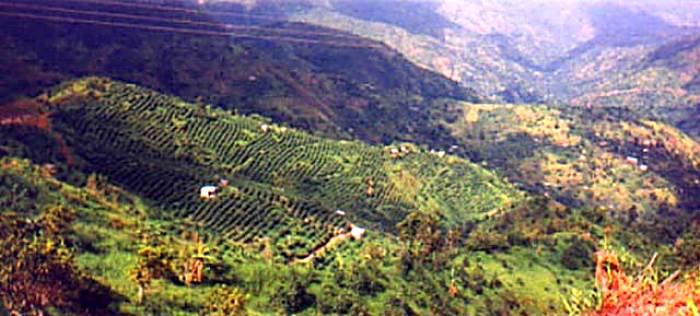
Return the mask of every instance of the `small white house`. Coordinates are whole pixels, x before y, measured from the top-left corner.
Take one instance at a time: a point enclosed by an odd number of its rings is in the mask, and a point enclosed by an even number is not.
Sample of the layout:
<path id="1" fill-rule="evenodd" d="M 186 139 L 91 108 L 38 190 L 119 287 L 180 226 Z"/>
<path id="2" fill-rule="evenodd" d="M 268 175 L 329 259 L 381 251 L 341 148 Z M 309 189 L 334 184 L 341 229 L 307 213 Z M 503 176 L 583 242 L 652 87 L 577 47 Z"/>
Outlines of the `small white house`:
<path id="1" fill-rule="evenodd" d="M 346 212 L 339 209 L 338 209 L 335 211 L 336 215 L 343 216 L 347 215 L 346 214 Z"/>
<path id="2" fill-rule="evenodd" d="M 639 161 L 639 159 L 635 157 L 629 156 L 627 156 L 626 159 L 627 162 L 634 165 L 637 165 Z"/>
<path id="3" fill-rule="evenodd" d="M 439 157 L 444 157 L 446 154 L 446 152 L 441 150 L 439 151 L 433 150 L 435 149 L 431 149 L 430 152 L 430 153 L 438 156 Z"/>
<path id="4" fill-rule="evenodd" d="M 212 199 L 216 197 L 218 188 L 215 186 L 204 186 L 200 188 L 200 198 L 205 199 L 203 200 L 208 200 Z"/>
<path id="5" fill-rule="evenodd" d="M 648 170 L 648 166 L 645 164 L 641 164 L 640 163 L 639 168 L 642 171 L 646 171 Z"/>
<path id="6" fill-rule="evenodd" d="M 361 240 L 366 230 L 366 229 L 360 227 L 353 224 L 351 224 L 351 229 L 350 234 L 354 240 Z"/>

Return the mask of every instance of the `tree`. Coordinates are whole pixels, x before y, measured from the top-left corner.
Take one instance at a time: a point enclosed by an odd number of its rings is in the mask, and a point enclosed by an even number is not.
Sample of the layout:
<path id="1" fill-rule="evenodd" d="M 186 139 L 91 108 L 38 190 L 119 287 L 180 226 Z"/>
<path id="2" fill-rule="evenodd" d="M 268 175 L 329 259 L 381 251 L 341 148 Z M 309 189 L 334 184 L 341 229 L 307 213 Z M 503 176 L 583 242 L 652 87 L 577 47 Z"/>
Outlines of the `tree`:
<path id="1" fill-rule="evenodd" d="M 401 259 L 405 274 L 411 271 L 415 265 L 421 265 L 424 261 L 427 258 L 442 246 L 443 241 L 441 228 L 437 220 L 433 215 L 418 211 L 413 211 L 401 222 L 397 224 L 398 235 L 401 240 L 405 242 L 406 247 Z"/>
<path id="2" fill-rule="evenodd" d="M 10 212 L 0 213 L 0 300 L 8 311 L 13 314 L 30 315 L 43 315 L 50 309 L 76 314 L 106 314 L 107 307 L 114 297 L 109 288 L 102 286 L 75 265 L 73 252 L 65 246 L 64 235 L 69 228 L 73 217 L 73 212 L 60 206 L 51 206 L 36 220 L 22 217 Z"/>

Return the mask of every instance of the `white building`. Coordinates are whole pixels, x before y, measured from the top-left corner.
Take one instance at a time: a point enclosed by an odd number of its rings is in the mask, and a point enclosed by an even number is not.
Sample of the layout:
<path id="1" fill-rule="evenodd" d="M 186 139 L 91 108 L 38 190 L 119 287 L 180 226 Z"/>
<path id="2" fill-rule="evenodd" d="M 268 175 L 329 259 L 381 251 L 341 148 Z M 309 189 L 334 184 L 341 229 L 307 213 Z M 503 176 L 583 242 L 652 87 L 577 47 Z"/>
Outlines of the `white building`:
<path id="1" fill-rule="evenodd" d="M 354 240 L 361 240 L 366 230 L 366 229 L 360 227 L 353 224 L 351 224 L 351 229 L 350 234 Z"/>
<path id="2" fill-rule="evenodd" d="M 200 198 L 207 200 L 209 200 L 215 198 L 217 193 L 218 188 L 215 186 L 204 186 L 200 188 Z"/>

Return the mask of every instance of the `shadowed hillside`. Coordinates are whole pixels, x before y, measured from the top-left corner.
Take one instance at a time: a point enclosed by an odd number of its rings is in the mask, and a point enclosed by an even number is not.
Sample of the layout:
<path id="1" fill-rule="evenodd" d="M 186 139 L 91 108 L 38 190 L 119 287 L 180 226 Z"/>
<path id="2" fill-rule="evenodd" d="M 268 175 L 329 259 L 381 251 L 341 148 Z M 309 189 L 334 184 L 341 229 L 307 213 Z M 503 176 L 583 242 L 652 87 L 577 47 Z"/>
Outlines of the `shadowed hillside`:
<path id="1" fill-rule="evenodd" d="M 0 81 L 0 91 L 6 101 L 14 95 L 32 95 L 62 80 L 88 75 L 101 75 L 139 84 L 179 96 L 187 100 L 209 103 L 244 114 L 258 113 L 314 133 L 341 138 L 356 137 L 376 143 L 389 143 L 397 139 L 409 141 L 428 140 L 447 145 L 451 141 L 434 135 L 435 126 L 428 121 L 426 103 L 437 97 L 450 97 L 463 100 L 477 101 L 475 94 L 451 81 L 414 65 L 395 52 L 375 42 L 328 29 L 277 20 L 213 21 L 206 14 L 161 12 L 157 10 L 110 5 L 99 8 L 111 12 L 160 19 L 143 21 L 121 18 L 120 21 L 162 27 L 184 27 L 207 31 L 230 31 L 245 37 L 186 34 L 169 31 L 162 32 L 95 25 L 48 23 L 2 16 L 0 22 L 3 28 L 2 40 L 5 44 L 0 50 L 3 60 Z M 197 25 L 170 22 L 184 19 L 209 24 Z M 43 10 L 16 9 L 12 11 L 46 14 Z M 21 4 L 46 6 L 43 1 L 22 1 Z M 52 8 L 66 8 L 67 4 L 52 2 Z M 73 13 L 60 13 L 69 18 L 86 16 Z M 285 39 L 297 39 L 303 42 L 290 42 Z M 92 19 L 108 18 L 87 16 Z"/>

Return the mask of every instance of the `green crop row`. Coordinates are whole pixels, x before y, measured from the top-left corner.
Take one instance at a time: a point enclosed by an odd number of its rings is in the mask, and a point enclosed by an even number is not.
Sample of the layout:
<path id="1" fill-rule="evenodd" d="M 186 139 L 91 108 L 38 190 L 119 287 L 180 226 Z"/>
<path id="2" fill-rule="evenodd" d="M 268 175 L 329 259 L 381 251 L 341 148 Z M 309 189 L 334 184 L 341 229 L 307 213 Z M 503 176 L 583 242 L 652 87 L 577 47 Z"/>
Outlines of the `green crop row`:
<path id="1" fill-rule="evenodd" d="M 275 244 L 286 248 L 285 253 L 300 258 L 331 238 L 338 228 L 345 228 L 348 221 L 389 231 L 411 211 L 418 210 L 437 214 L 454 225 L 482 218 L 487 214 L 510 207 L 521 196 L 514 188 L 478 166 L 454 157 L 441 157 L 408 144 L 380 148 L 360 143 L 325 139 L 273 124 L 260 118 L 239 116 L 200 105 L 194 105 L 135 86 L 98 78 L 88 78 L 58 87 L 50 107 L 53 132 L 62 136 L 83 173 L 98 173 L 126 189 L 147 199 L 167 213 L 196 221 L 226 238 L 244 242 L 272 236 Z M 199 187 L 218 184 L 223 180 L 230 184 L 222 188 L 214 200 L 200 200 Z M 337 215 L 335 210 L 342 210 L 347 216 Z"/>

